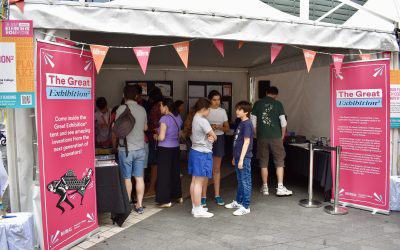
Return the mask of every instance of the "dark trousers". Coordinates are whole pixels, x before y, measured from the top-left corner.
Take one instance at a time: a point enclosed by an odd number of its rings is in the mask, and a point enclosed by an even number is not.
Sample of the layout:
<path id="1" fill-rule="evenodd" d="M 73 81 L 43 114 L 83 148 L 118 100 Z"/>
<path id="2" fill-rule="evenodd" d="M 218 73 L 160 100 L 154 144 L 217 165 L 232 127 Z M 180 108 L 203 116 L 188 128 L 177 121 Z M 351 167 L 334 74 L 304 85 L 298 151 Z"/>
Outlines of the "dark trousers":
<path id="1" fill-rule="evenodd" d="M 156 203 L 163 204 L 171 202 L 171 200 L 181 198 L 182 194 L 180 174 L 180 167 L 179 158 L 180 154 L 179 147 L 174 148 L 158 147 L 157 152 L 157 158 L 158 162 L 157 169 L 157 178 L 156 199 Z"/>

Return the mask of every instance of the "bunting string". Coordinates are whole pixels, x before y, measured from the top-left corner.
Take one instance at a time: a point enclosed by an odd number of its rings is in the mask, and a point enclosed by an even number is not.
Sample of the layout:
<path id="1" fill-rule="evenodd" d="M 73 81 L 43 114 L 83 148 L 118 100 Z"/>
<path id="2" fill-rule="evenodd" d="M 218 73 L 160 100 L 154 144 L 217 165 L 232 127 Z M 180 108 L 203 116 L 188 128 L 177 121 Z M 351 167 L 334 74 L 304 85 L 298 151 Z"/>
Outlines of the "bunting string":
<path id="1" fill-rule="evenodd" d="M 146 74 L 147 65 L 149 60 L 151 49 L 155 48 L 171 46 L 175 49 L 185 67 L 188 68 L 189 50 L 189 43 L 201 39 L 195 38 L 179 42 L 147 46 L 119 46 L 111 45 L 109 46 L 82 42 L 60 37 L 46 32 L 38 31 L 40 33 L 55 40 L 56 43 L 61 43 L 72 46 L 82 47 L 82 53 L 85 46 L 89 46 L 93 56 L 97 73 L 99 73 L 107 53 L 110 48 L 117 49 L 131 49 L 135 55 L 141 67 L 143 74 Z M 273 64 L 275 60 L 279 55 L 284 46 L 287 46 L 298 49 L 303 51 L 304 57 L 308 72 L 310 72 L 312 65 L 317 54 L 330 55 L 332 59 L 337 74 L 340 74 L 344 56 L 359 56 L 361 60 L 370 60 L 372 55 L 380 54 L 385 58 L 390 58 L 390 52 L 370 52 L 363 54 L 361 50 L 357 53 L 331 53 L 329 52 L 312 50 L 293 45 L 278 44 L 272 43 L 270 48 L 271 50 L 271 64 Z M 224 40 L 214 39 L 212 41 L 216 49 L 218 50 L 222 57 L 224 57 Z M 238 50 L 244 45 L 245 41 L 238 41 Z"/>
<path id="2" fill-rule="evenodd" d="M 89 46 L 93 44 L 82 42 L 76 41 L 62 37 L 47 33 L 46 32 L 38 31 L 38 33 L 49 36 L 55 38 L 63 39 L 75 44 Z M 362 54 L 363 53 L 336 53 L 338 52 L 333 53 L 315 50 L 312 51 L 314 51 L 318 54 L 333 55 L 337 54 L 341 54 L 345 56 L 358 56 Z M 145 45 L 141 46 L 121 46 L 109 45 L 111 46 L 104 45 L 100 45 L 102 46 L 106 46 L 110 48 L 117 49 L 132 49 L 136 47 L 146 47 Z M 173 42 L 175 43 L 170 43 L 148 46 L 153 48 L 158 47 L 163 47 L 172 46 L 176 43 L 180 43 L 178 42 Z M 300 50 L 306 49 L 295 45 L 293 45 L 289 44 L 285 44 L 285 46 L 287 46 L 299 49 Z M 189 40 L 183 40 L 186 42 L 191 42 L 204 39 L 194 38 Z M 382 51 L 378 52 L 370 52 L 364 54 L 376 55 L 382 53 Z M 242 42 L 244 41 L 239 41 Z M 98 45 L 100 44 L 95 44 Z"/>

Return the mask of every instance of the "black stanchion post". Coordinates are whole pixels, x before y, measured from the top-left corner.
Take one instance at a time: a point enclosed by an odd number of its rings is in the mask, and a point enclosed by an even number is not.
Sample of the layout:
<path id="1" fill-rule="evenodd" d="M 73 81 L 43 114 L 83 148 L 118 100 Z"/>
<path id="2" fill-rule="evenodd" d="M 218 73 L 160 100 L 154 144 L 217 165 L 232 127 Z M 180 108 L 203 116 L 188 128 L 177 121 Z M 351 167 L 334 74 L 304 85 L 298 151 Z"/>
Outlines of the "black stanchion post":
<path id="1" fill-rule="evenodd" d="M 329 205 L 324 207 L 324 211 L 329 214 L 334 215 L 344 215 L 348 213 L 348 209 L 344 207 L 339 206 L 339 192 L 340 172 L 340 161 L 341 147 L 337 145 L 336 150 L 336 166 L 335 185 L 335 191 L 334 189 L 335 194 L 334 199 L 334 203 L 333 205 Z"/>
<path id="2" fill-rule="evenodd" d="M 323 205 L 322 204 L 320 201 L 316 200 L 313 199 L 313 178 L 314 158 L 314 148 L 312 143 L 309 143 L 310 158 L 309 165 L 309 181 L 308 192 L 309 196 L 308 199 L 303 199 L 299 201 L 299 205 L 308 208 L 317 208 Z"/>

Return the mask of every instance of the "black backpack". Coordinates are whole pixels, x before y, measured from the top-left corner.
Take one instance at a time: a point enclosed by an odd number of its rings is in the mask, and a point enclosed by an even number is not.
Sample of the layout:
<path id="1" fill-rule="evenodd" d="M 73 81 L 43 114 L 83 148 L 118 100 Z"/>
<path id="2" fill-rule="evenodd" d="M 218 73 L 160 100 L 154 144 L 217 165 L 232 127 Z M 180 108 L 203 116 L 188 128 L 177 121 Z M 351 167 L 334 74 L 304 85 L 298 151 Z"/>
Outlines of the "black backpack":
<path id="1" fill-rule="evenodd" d="M 122 139 L 124 140 L 124 144 L 126 151 L 126 156 L 128 156 L 128 151 L 127 140 L 126 138 L 128 134 L 132 131 L 135 125 L 135 119 L 130 110 L 128 106 L 128 105 L 125 104 L 126 108 L 124 112 L 116 119 L 113 127 L 113 131 L 116 136 L 118 139 Z"/>

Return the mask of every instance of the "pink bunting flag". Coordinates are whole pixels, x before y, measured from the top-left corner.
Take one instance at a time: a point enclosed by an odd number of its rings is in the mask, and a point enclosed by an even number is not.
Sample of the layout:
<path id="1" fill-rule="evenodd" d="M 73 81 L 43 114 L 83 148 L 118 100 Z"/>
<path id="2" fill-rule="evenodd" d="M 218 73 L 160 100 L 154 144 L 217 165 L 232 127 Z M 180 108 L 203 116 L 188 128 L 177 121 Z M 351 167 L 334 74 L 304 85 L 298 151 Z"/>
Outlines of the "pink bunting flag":
<path id="1" fill-rule="evenodd" d="M 224 42 L 221 40 L 214 39 L 213 42 L 215 46 L 218 50 L 222 56 L 223 58 L 224 56 Z"/>
<path id="2" fill-rule="evenodd" d="M 271 44 L 271 64 L 273 63 L 277 56 L 278 56 L 284 45 L 280 44 Z"/>
<path id="3" fill-rule="evenodd" d="M 12 5 L 10 4 L 15 4 L 20 10 L 23 14 L 24 12 L 24 7 L 25 5 L 24 0 L 9 0 L 9 4 Z"/>
<path id="4" fill-rule="evenodd" d="M 139 63 L 144 74 L 146 74 L 146 71 L 148 63 L 151 47 L 134 47 L 133 50 L 136 56 Z"/>
<path id="5" fill-rule="evenodd" d="M 337 74 L 341 72 L 341 70 L 344 58 L 344 55 L 340 54 L 334 54 L 333 53 L 332 58 L 334 65 Z"/>
<path id="6" fill-rule="evenodd" d="M 371 58 L 371 54 L 361 54 L 359 55 L 361 59 L 362 60 L 364 61 L 365 60 L 370 60 Z"/>
<path id="7" fill-rule="evenodd" d="M 316 55 L 316 52 L 315 51 L 303 49 L 303 51 L 307 67 L 308 72 L 310 72 L 311 68 L 312 65 Z"/>
<path id="8" fill-rule="evenodd" d="M 99 73 L 109 48 L 108 46 L 96 45 L 90 45 L 91 52 L 93 57 L 93 59 L 97 72 L 98 73 Z"/>

